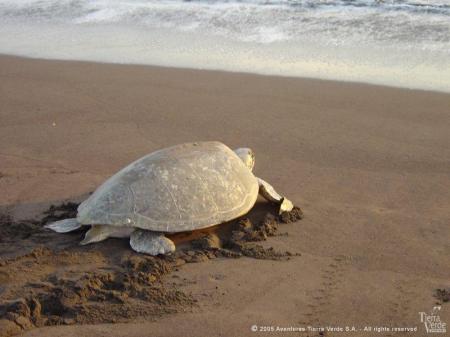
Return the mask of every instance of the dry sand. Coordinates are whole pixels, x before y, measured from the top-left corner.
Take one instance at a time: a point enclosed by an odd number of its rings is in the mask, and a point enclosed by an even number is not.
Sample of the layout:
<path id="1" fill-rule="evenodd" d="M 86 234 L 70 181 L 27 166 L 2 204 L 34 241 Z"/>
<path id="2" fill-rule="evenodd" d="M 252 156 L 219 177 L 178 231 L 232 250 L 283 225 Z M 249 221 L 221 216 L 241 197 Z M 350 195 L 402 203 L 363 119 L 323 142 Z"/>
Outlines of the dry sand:
<path id="1" fill-rule="evenodd" d="M 36 328 L 18 319 L 28 329 L 24 336 L 217 336 L 294 335 L 290 333 L 251 332 L 250 326 L 297 327 L 417 327 L 416 333 L 381 332 L 322 333 L 327 336 L 425 336 L 425 331 L 418 312 L 429 312 L 436 303 L 442 303 L 440 319 L 450 325 L 450 306 L 442 292 L 436 297 L 436 289 L 450 288 L 450 94 L 316 80 L 137 66 L 34 60 L 2 56 L 0 64 L 0 214 L 13 216 L 14 223 L 3 217 L 0 235 L 0 298 L 4 309 L 7 298 L 23 297 L 32 302 L 31 294 L 41 288 L 44 298 L 38 298 L 45 322 L 63 325 Z M 264 247 L 296 255 L 281 259 L 229 258 L 216 252 L 210 256 L 198 248 L 180 259 L 157 259 L 139 256 L 129 249 L 126 240 L 112 240 L 87 247 L 77 246 L 82 234 L 59 235 L 41 230 L 43 213 L 51 205 L 81 201 L 106 178 L 131 161 L 158 148 L 195 140 L 220 140 L 232 147 L 249 146 L 256 152 L 256 174 L 266 179 L 303 209 L 305 216 L 303 220 L 280 226 L 277 235 L 263 242 Z M 85 320 L 62 316 L 58 306 L 71 307 L 81 294 L 87 298 L 81 309 L 97 308 L 93 315 L 81 315 Z M 262 199 L 248 216 L 256 225 L 265 214 L 275 210 Z M 31 317 L 37 304 L 16 302 L 16 311 L 30 310 Z M 52 209 L 52 216 L 65 215 L 60 209 Z M 176 237 L 181 246 L 192 238 Z M 295 335 L 319 336 L 317 331 Z M 98 321 L 118 323 L 89 324 Z M 190 259 L 201 263 L 183 263 Z"/>

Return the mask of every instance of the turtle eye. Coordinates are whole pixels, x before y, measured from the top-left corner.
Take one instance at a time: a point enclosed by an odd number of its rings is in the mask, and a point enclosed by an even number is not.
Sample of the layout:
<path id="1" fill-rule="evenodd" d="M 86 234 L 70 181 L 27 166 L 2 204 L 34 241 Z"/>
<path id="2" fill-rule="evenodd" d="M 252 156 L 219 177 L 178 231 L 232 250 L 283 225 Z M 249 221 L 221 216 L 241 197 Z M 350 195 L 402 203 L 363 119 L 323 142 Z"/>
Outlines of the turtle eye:
<path id="1" fill-rule="evenodd" d="M 251 152 L 251 169 L 253 169 L 255 162 L 255 154 L 254 156 L 253 152 Z"/>

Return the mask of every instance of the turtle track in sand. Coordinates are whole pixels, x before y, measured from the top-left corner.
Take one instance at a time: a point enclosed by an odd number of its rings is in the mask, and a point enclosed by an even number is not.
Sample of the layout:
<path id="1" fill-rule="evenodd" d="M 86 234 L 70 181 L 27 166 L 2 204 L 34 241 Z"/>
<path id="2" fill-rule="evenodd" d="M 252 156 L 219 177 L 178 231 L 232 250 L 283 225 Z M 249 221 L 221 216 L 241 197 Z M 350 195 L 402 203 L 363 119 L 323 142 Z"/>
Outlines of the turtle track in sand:
<path id="1" fill-rule="evenodd" d="M 299 254 L 275 251 L 258 243 L 278 234 L 279 224 L 293 222 L 302 218 L 302 211 L 297 207 L 291 212 L 276 216 L 269 212 L 262 220 L 253 222 L 246 218 L 239 219 L 204 232 L 200 231 L 186 242 L 177 242 L 180 235 L 173 235 L 179 249 L 172 255 L 154 257 L 136 253 L 129 247 L 128 240 L 111 239 L 90 246 L 80 246 L 79 243 L 84 234 L 84 229 L 63 235 L 46 230 L 42 227 L 49 222 L 76 216 L 76 203 L 65 203 L 58 206 L 51 206 L 40 220 L 15 221 L 7 215 L 0 215 L 0 337 L 11 336 L 36 327 L 67 324 L 85 324 L 125 322 L 142 319 L 156 319 L 166 314 L 189 310 L 196 305 L 197 300 L 166 280 L 168 274 L 187 263 L 194 263 L 219 258 L 239 258 L 245 256 L 260 259 L 285 260 Z"/>

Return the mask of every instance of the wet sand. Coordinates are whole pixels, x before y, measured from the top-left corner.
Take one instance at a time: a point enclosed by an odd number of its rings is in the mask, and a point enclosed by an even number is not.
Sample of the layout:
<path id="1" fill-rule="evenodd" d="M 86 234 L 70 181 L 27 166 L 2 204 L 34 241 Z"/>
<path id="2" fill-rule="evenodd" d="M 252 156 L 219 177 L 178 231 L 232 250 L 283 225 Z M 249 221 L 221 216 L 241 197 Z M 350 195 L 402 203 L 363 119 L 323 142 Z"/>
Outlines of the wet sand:
<path id="1" fill-rule="evenodd" d="M 24 336 L 219 336 L 294 335 L 288 332 L 252 332 L 250 327 L 347 327 L 417 327 L 417 333 L 375 332 L 324 333 L 328 336 L 422 336 L 426 334 L 418 312 L 430 312 L 436 303 L 441 303 L 440 320 L 450 323 L 450 304 L 434 297 L 435 290 L 450 288 L 450 278 L 450 94 L 349 83 L 155 67 L 36 60 L 0 56 L 0 213 L 9 215 L 17 222 L 26 219 L 41 219 L 50 205 L 81 201 L 104 180 L 123 166 L 145 154 L 173 144 L 201 140 L 219 140 L 232 147 L 249 146 L 256 152 L 255 174 L 270 182 L 303 209 L 305 217 L 300 221 L 280 226 L 280 234 L 263 242 L 264 246 L 299 255 L 283 260 L 217 257 L 183 265 L 162 277 L 165 288 L 188 295 L 172 310 L 149 311 L 135 320 L 131 310 L 126 322 L 97 324 L 74 324 L 71 320 L 52 327 L 31 328 Z M 27 273 L 37 282 L 49 283 L 56 277 L 74 272 L 93 273 L 118 270 L 116 263 L 135 258 L 125 240 L 110 240 L 97 246 L 79 247 L 80 233 L 67 235 L 49 234 L 38 229 L 28 237 L 3 236 L 0 245 L 0 297 L 10 299 L 21 283 L 30 281 L 22 274 Z M 256 208 L 249 216 L 254 221 L 273 208 L 260 199 Z M 320 331 L 307 331 L 302 336 L 319 336 Z M 10 261 L 20 261 L 9 268 Z"/>

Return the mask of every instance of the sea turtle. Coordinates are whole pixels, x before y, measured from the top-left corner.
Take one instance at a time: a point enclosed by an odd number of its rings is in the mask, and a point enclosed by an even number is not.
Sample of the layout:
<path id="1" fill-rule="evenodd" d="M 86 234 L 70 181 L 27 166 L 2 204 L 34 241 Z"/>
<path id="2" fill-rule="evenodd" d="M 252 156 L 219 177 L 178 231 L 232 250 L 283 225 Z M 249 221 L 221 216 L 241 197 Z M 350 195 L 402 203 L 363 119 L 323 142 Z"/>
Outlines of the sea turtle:
<path id="1" fill-rule="evenodd" d="M 175 245 L 164 233 L 191 231 L 208 227 L 235 219 L 245 214 L 254 206 L 259 192 L 268 200 L 279 205 L 280 212 L 292 210 L 293 204 L 286 198 L 278 194 L 270 184 L 252 174 L 255 159 L 252 149 L 240 148 L 234 151 L 220 142 L 212 141 L 182 144 L 160 150 L 147 155 L 130 164 L 108 179 L 86 200 L 80 204 L 77 210 L 77 217 L 50 223 L 46 227 L 60 233 L 70 232 L 84 225 L 91 225 L 81 244 L 87 244 L 101 241 L 109 237 L 130 237 L 130 245 L 136 251 L 152 255 L 167 254 L 175 251 Z"/>

